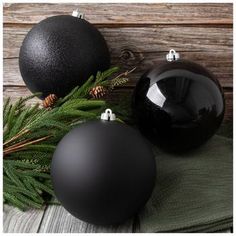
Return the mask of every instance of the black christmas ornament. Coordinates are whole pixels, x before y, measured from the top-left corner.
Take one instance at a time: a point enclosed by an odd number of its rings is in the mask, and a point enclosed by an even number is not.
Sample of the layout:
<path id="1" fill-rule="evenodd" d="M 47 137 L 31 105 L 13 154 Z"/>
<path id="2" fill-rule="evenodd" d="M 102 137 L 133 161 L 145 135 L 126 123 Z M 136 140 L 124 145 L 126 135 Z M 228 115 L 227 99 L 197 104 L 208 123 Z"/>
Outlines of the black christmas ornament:
<path id="1" fill-rule="evenodd" d="M 97 71 L 103 71 L 109 68 L 110 64 L 110 54 L 105 40 L 99 31 L 91 24 L 87 21 L 83 19 L 83 15 L 76 11 L 74 11 L 72 15 L 62 15 L 50 17 L 42 21 L 33 27 L 26 36 L 23 42 L 20 50 L 19 61 L 20 70 L 23 80 L 31 92 L 42 92 L 42 100 L 50 94 L 55 94 L 59 97 L 62 97 L 69 93 L 76 85 L 81 85 L 92 75 L 96 74 Z"/>
<path id="2" fill-rule="evenodd" d="M 88 122 L 80 125 L 72 130 L 61 140 L 56 149 L 52 159 L 51 170 L 52 181 L 55 193 L 58 199 L 65 208 L 73 215 L 78 218 L 87 222 L 99 225 L 112 225 L 121 223 L 133 216 L 143 207 L 151 195 L 155 181 L 156 169 L 154 156 L 149 146 L 138 131 L 120 122 L 115 121 L 115 116 L 109 108 L 101 115 L 101 120 Z"/>
<path id="3" fill-rule="evenodd" d="M 138 82 L 134 91 L 132 104 L 133 108 L 134 116 L 141 131 L 148 138 L 155 144 L 169 151 L 180 152 L 194 148 L 202 144 L 213 136 L 223 120 L 225 105 L 222 89 L 219 83 L 208 70 L 201 66 L 190 61 L 179 59 L 179 55 L 172 48 L 166 58 L 168 61 L 147 71 Z"/>

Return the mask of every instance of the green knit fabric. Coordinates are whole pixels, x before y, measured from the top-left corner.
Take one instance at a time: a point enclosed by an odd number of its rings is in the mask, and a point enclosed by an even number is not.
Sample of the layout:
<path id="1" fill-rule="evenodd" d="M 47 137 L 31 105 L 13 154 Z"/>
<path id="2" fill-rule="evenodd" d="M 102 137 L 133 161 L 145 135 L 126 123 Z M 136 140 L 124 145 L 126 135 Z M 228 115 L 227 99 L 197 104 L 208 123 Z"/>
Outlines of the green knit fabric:
<path id="1" fill-rule="evenodd" d="M 177 155 L 167 153 L 154 146 L 154 152 L 156 157 L 157 173 L 156 186 L 151 198 L 143 211 L 139 214 L 140 222 L 140 232 L 212 232 L 232 227 L 233 209 L 233 179 L 232 146 L 233 144 L 232 139 L 216 135 L 204 145 L 197 149 L 185 154 Z"/>

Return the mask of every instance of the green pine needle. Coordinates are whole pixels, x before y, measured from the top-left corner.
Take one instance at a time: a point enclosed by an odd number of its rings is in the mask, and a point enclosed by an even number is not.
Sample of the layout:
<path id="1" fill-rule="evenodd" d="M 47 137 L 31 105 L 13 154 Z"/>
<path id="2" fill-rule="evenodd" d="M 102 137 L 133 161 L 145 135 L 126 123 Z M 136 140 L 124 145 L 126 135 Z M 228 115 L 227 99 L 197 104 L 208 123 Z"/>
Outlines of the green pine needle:
<path id="1" fill-rule="evenodd" d="M 102 100 L 90 99 L 90 94 L 91 89 L 97 86 L 104 86 L 110 90 L 117 86 L 124 84 L 128 80 L 117 76 L 112 80 L 113 74 L 118 73 L 119 67 L 114 67 L 102 72 L 97 72 L 96 76 L 92 75 L 81 87 L 77 86 L 66 96 L 57 100 L 53 108 L 49 109 L 41 108 L 39 103 L 31 106 L 26 103 L 36 96 L 40 96 L 40 92 L 24 98 L 22 97 L 12 104 L 10 98 L 5 99 L 3 110 L 3 184 L 3 199 L 5 203 L 15 206 L 22 210 L 30 208 L 40 208 L 45 204 L 50 201 L 54 194 L 50 177 L 50 166 L 53 153 L 58 143 L 65 134 L 73 127 L 79 125 L 83 122 L 99 117 L 101 111 L 105 109 L 106 103 Z"/>

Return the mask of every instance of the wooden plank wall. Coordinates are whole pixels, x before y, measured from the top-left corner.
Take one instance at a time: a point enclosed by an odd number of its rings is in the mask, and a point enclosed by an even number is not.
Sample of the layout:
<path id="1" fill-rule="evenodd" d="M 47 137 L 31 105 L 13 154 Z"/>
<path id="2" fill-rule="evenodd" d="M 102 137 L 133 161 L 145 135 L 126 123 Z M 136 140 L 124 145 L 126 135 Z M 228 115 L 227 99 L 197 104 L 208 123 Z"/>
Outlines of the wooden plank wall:
<path id="1" fill-rule="evenodd" d="M 125 88 L 121 88 L 115 91 L 113 99 L 119 99 L 125 94 L 131 95 L 136 82 L 143 72 L 151 66 L 159 63 L 164 60 L 166 52 L 171 48 L 173 48 L 181 53 L 182 58 L 189 59 L 199 63 L 212 71 L 219 80 L 224 89 L 226 101 L 226 110 L 225 121 L 232 120 L 233 78 L 232 60 L 233 54 L 232 50 L 233 42 L 232 26 L 233 22 L 233 8 L 232 4 L 209 4 L 205 3 L 199 4 L 156 4 L 97 4 L 93 3 L 87 4 L 19 4 L 16 3 L 12 4 L 4 4 L 3 18 L 4 26 L 3 33 L 4 55 L 4 96 L 11 96 L 14 100 L 20 96 L 30 94 L 21 77 L 18 66 L 18 59 L 19 49 L 26 34 L 31 28 L 35 24 L 49 16 L 64 14 L 70 14 L 74 9 L 78 8 L 84 13 L 87 20 L 97 26 L 104 36 L 109 46 L 112 57 L 112 64 L 121 66 L 122 70 L 126 70 L 137 66 L 137 70 L 131 75 L 131 79 Z"/>

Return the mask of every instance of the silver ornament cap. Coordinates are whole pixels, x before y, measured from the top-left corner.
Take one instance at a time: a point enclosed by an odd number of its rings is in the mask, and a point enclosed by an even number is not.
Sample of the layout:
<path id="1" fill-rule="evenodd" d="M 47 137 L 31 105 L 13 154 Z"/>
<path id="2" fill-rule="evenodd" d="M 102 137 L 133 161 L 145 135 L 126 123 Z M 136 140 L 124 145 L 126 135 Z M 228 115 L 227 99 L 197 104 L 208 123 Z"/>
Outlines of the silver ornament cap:
<path id="1" fill-rule="evenodd" d="M 79 11 L 79 9 L 77 9 L 72 12 L 72 16 L 82 19 L 84 19 L 84 14 Z"/>
<path id="2" fill-rule="evenodd" d="M 170 62 L 173 61 L 178 60 L 180 57 L 179 53 L 178 53 L 173 49 L 172 48 L 166 56 L 166 60 Z"/>
<path id="3" fill-rule="evenodd" d="M 113 112 L 112 114 L 112 110 L 110 109 L 106 109 L 104 113 L 101 114 L 101 120 L 112 121 L 116 120 L 116 116 Z"/>

